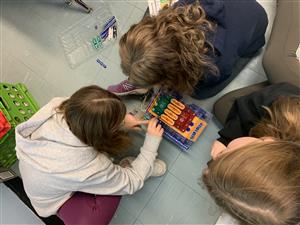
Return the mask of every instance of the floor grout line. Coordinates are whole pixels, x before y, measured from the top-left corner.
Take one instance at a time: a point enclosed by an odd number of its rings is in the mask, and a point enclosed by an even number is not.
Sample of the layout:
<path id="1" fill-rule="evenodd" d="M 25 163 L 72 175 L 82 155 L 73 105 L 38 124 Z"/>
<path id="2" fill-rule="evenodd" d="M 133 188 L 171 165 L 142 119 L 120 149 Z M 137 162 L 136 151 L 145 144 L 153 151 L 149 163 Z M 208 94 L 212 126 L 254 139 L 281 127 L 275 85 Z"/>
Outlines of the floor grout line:
<path id="1" fill-rule="evenodd" d="M 155 190 L 151 195 L 149 199 L 146 203 L 142 209 L 138 214 L 135 221 L 135 223 L 137 219 L 138 220 L 140 216 L 149 203 L 152 199 L 152 198 L 154 195 L 158 190 L 163 181 L 165 180 L 167 175 L 169 172 L 168 170 L 168 173 L 166 173 L 159 183 L 159 184 L 155 189 Z"/>
<path id="2" fill-rule="evenodd" d="M 212 200 L 210 198 L 210 200 L 206 198 L 206 197 L 202 195 L 196 190 L 191 186 L 183 181 L 182 179 L 177 176 L 172 172 L 170 171 L 169 173 L 172 175 L 183 184 L 192 190 L 196 193 L 203 198 L 208 201 Z M 201 173 L 198 178 L 199 179 L 201 179 Z M 199 186 L 200 190 L 202 188 L 200 184 Z"/>
<path id="3" fill-rule="evenodd" d="M 258 75 L 267 79 L 266 74 L 261 74 L 263 73 L 258 72 L 252 68 L 248 66 L 244 67 L 248 69 L 249 69 L 253 72 L 254 72 Z"/>

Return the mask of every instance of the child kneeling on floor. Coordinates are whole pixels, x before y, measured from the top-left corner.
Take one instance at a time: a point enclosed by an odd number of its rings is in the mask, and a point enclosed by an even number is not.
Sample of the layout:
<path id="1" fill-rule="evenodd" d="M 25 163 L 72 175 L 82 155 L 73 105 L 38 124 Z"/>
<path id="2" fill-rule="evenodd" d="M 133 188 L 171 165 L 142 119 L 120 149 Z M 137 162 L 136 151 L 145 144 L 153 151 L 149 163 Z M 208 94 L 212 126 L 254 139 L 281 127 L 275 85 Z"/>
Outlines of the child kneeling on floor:
<path id="1" fill-rule="evenodd" d="M 166 166 L 163 161 L 156 159 L 158 148 L 162 138 L 163 130 L 155 118 L 148 121 L 139 120 L 126 113 L 126 107 L 118 97 L 97 86 L 89 86 L 80 89 L 69 98 L 55 98 L 36 113 L 32 118 L 16 127 L 16 148 L 20 171 L 23 181 L 25 190 L 33 206 L 39 215 L 45 217 L 57 214 L 63 220 L 66 225 L 73 224 L 108 224 L 116 211 L 120 200 L 120 195 L 132 194 L 142 188 L 145 180 L 151 176 L 159 176 L 165 174 Z M 148 124 L 146 138 L 138 156 L 133 160 L 127 160 L 125 168 L 113 163 L 110 158 L 124 152 L 131 142 L 127 134 L 127 129 L 135 129 L 143 124 Z"/>

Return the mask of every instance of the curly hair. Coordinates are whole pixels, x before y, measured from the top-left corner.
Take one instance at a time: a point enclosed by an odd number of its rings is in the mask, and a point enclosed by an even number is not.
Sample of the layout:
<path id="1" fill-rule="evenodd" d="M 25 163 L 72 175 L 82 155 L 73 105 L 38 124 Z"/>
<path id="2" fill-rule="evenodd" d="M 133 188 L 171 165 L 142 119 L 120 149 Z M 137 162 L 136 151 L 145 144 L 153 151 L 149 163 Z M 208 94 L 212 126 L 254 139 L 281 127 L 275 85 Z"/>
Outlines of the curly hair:
<path id="1" fill-rule="evenodd" d="M 121 66 L 123 73 L 129 77 L 129 81 L 134 84 L 143 87 L 149 87 L 158 85 L 164 88 L 178 91 L 191 93 L 194 87 L 200 80 L 204 71 L 209 70 L 216 75 L 218 71 L 217 67 L 211 61 L 210 55 L 214 54 L 213 47 L 207 39 L 207 35 L 212 34 L 214 26 L 211 22 L 207 20 L 205 12 L 199 4 L 174 7 L 166 7 L 160 11 L 158 15 L 153 17 L 144 17 L 141 22 L 132 26 L 121 38 L 119 51 L 121 59 Z"/>
<path id="2" fill-rule="evenodd" d="M 267 136 L 282 140 L 289 141 L 298 142 L 300 143 L 300 96 L 281 96 L 274 101 L 270 107 L 264 107 L 267 112 L 265 118 L 255 125 L 250 131 L 250 135 L 254 137 L 262 137 Z"/>
<path id="3" fill-rule="evenodd" d="M 63 102 L 57 109 L 64 114 L 64 117 L 72 133 L 84 143 L 99 151 L 105 152 L 115 156 L 121 154 L 130 144 L 130 139 L 128 135 L 121 127 L 126 114 L 126 107 L 122 101 L 115 95 L 95 85 L 84 87 L 77 91 L 68 99 Z"/>

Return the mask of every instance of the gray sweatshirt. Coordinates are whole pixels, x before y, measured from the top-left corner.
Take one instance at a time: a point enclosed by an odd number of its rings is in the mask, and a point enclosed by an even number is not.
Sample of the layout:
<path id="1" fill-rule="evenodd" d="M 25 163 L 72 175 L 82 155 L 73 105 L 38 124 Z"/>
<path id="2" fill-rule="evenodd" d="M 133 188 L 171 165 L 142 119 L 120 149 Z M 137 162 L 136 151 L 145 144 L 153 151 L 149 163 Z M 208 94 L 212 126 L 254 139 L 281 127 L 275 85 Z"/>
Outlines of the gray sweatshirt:
<path id="1" fill-rule="evenodd" d="M 16 127 L 16 148 L 20 171 L 26 192 L 33 206 L 39 215 L 45 217 L 55 214 L 58 210 L 72 195 L 76 191 L 102 195 L 119 195 L 132 194 L 142 188 L 145 181 L 151 174 L 161 139 L 160 137 L 151 136 L 147 134 L 143 145 L 138 156 L 133 162 L 131 168 L 123 168 L 118 165 L 113 164 L 107 156 L 97 151 L 83 143 L 71 132 L 61 114 L 56 112 L 56 108 L 65 98 L 55 98 L 36 113 L 32 118 Z"/>

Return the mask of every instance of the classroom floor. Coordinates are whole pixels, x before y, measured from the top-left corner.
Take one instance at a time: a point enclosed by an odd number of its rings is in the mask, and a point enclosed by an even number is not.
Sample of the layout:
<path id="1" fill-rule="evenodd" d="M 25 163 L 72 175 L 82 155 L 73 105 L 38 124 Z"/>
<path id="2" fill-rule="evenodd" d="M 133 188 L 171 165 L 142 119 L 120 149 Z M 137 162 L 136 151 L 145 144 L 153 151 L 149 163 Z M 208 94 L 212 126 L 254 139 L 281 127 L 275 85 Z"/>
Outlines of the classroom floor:
<path id="1" fill-rule="evenodd" d="M 60 37 L 72 26 L 76 23 L 80 23 L 90 16 L 75 6 L 67 7 L 62 0 L 0 0 L 1 19 L 0 28 L 1 36 L 0 55 L 0 82 L 8 82 L 12 83 L 21 82 L 25 84 L 41 106 L 45 104 L 55 96 L 68 96 L 80 87 L 91 84 L 97 84 L 104 88 L 111 84 L 114 84 L 124 79 L 119 65 L 118 46 L 117 42 L 83 62 L 77 67 L 72 69 L 65 56 Z M 218 137 L 217 132 L 221 126 L 213 119 L 198 141 L 191 149 L 189 153 L 184 153 L 172 144 L 164 140 L 161 144 L 159 151 L 159 158 L 165 160 L 168 166 L 168 172 L 162 178 L 151 178 L 145 184 L 144 188 L 132 196 L 124 196 L 111 224 L 215 224 L 221 213 L 198 180 L 210 157 L 210 144 Z M 0 224 L 43 224 L 15 195 L 2 184 L 0 184 Z M 261 64 L 261 53 L 247 65 L 233 82 L 215 97 L 202 101 L 193 100 L 196 104 L 211 111 L 214 101 L 227 92 L 267 80 Z M 119 1 L 105 1 L 112 13 L 117 19 L 119 31 L 118 38 L 134 23 L 138 22 L 142 17 L 147 6 L 147 1 L 121 0 Z M 265 8 L 269 16 L 269 21 L 273 21 L 275 10 L 275 0 L 260 1 Z M 99 1 L 87 1 L 96 11 L 101 9 L 103 2 Z M 143 138 L 137 136 L 134 147 L 142 145 Z M 107 65 L 106 69 L 95 62 L 98 57 Z M 138 102 L 127 99 L 130 108 Z M 266 35 L 269 36 L 270 26 Z"/>

